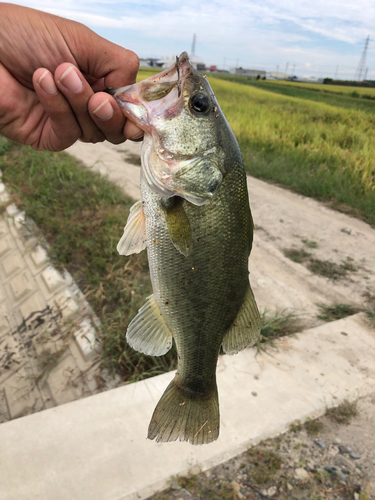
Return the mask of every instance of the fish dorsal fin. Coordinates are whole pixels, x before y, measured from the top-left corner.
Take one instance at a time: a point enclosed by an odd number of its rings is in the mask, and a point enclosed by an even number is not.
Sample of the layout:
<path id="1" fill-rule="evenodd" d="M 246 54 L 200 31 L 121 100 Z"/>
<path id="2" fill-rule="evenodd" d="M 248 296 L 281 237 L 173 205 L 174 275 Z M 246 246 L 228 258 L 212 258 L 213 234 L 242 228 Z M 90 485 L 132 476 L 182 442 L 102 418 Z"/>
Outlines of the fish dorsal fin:
<path id="1" fill-rule="evenodd" d="M 142 201 L 137 201 L 131 208 L 127 223 L 124 229 L 124 233 L 117 246 L 117 250 L 120 255 L 130 255 L 134 253 L 138 253 L 145 249 L 147 240 L 146 235 L 145 217 L 143 208 Z"/>
<path id="2" fill-rule="evenodd" d="M 223 351 L 227 354 L 235 354 L 244 348 L 249 347 L 255 344 L 259 338 L 261 325 L 259 312 L 250 284 L 248 285 L 242 305 L 233 324 L 224 336 L 222 345 Z"/>
<path id="3" fill-rule="evenodd" d="M 178 196 L 163 200 L 161 204 L 166 218 L 169 235 L 174 246 L 182 255 L 187 256 L 190 254 L 193 244 L 191 227 L 183 206 L 183 199 Z"/>
<path id="4" fill-rule="evenodd" d="M 158 305 L 153 295 L 148 297 L 146 302 L 138 312 L 137 316 L 132 320 L 128 327 L 126 337 L 129 344 L 136 351 L 149 355 L 156 356 L 160 356 L 169 351 L 172 345 L 172 334 L 165 322 Z"/>

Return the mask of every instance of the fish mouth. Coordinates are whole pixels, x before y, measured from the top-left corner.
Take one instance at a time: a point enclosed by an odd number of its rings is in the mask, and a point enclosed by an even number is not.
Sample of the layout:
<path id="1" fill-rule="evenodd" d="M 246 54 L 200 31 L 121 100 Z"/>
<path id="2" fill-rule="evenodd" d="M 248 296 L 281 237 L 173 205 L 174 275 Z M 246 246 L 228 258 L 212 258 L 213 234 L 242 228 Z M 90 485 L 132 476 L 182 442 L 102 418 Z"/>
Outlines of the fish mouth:
<path id="1" fill-rule="evenodd" d="M 178 115 L 182 110 L 184 99 L 184 84 L 192 68 L 187 53 L 183 52 L 179 57 L 176 57 L 176 62 L 168 68 L 161 72 L 147 79 L 136 84 L 109 91 L 120 105 L 124 114 L 146 132 L 151 134 L 152 130 L 151 121 L 159 117 L 172 118 Z"/>

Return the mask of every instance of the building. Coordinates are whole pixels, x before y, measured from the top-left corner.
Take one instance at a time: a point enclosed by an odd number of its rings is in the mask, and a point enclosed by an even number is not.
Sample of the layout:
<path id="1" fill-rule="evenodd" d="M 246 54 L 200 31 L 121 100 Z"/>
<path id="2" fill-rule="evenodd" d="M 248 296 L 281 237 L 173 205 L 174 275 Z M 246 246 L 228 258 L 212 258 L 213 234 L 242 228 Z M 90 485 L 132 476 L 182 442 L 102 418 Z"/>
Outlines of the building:
<path id="1" fill-rule="evenodd" d="M 235 75 L 246 76 L 255 78 L 259 77 L 260 78 L 266 77 L 266 71 L 262 70 L 252 69 L 245 69 L 241 67 L 239 68 L 232 68 L 230 72 L 231 73 Z"/>

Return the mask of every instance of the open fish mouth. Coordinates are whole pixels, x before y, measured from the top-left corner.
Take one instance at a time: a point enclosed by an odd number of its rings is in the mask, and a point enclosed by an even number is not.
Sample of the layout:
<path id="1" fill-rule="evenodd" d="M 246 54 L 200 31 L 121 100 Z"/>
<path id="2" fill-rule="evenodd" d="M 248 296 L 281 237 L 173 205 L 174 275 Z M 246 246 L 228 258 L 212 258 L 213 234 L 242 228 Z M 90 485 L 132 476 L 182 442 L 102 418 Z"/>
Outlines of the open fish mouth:
<path id="1" fill-rule="evenodd" d="M 164 118 L 172 118 L 178 115 L 181 111 L 183 107 L 184 94 L 183 93 L 185 81 L 191 70 L 191 65 L 187 53 L 183 52 L 173 65 L 161 72 L 139 83 L 109 91 L 123 109 L 124 114 L 146 132 L 151 133 L 151 116 L 154 121 L 156 117 L 161 116 Z"/>

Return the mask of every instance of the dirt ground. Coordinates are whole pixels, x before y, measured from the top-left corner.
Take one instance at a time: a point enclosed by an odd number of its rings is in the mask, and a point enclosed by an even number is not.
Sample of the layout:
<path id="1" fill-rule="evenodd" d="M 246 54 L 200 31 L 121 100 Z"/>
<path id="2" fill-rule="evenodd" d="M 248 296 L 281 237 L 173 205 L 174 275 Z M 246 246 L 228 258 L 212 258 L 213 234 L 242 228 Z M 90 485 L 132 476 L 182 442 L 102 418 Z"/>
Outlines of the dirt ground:
<path id="1" fill-rule="evenodd" d="M 189 476 L 173 478 L 169 489 L 154 495 L 149 499 L 158 500 L 185 500 L 228 499 L 265 500 L 273 498 L 283 500 L 309 500 L 350 499 L 375 500 L 375 440 L 374 436 L 375 422 L 375 393 L 358 400 L 356 404 L 341 408 L 341 412 L 326 415 L 317 420 L 307 421 L 304 425 L 297 421 L 293 424 L 288 432 L 276 438 L 263 441 L 237 457 L 205 472 L 193 467 Z M 357 416 L 350 417 L 352 410 L 357 410 Z M 343 420 L 348 422 L 337 422 Z"/>

